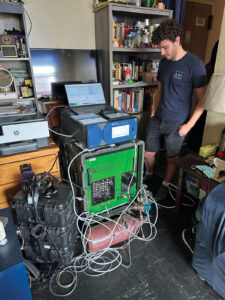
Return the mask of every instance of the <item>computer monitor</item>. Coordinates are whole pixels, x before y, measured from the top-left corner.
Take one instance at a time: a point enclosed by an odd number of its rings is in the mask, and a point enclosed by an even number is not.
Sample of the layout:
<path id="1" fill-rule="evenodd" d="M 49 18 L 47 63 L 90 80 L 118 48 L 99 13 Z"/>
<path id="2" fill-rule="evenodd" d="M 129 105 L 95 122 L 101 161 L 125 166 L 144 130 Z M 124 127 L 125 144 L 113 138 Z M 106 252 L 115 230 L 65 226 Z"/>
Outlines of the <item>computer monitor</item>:
<path id="1" fill-rule="evenodd" d="M 31 48 L 30 51 L 36 91 L 37 97 L 48 96 L 52 96 L 51 82 L 80 82 L 87 83 L 94 82 L 92 83 L 102 82 L 102 52 L 98 50 L 78 49 L 63 49 Z"/>

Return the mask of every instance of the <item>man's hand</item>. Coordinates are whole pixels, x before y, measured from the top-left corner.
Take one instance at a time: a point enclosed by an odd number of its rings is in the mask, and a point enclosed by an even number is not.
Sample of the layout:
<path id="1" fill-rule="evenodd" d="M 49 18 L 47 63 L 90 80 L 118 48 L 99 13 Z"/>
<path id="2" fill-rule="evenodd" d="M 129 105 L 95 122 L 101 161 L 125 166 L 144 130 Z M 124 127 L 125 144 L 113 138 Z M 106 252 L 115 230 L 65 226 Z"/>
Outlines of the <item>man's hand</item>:
<path id="1" fill-rule="evenodd" d="M 190 131 L 191 127 L 187 124 L 183 124 L 182 126 L 181 124 L 179 131 L 178 131 L 180 136 L 184 136 L 185 135 Z"/>
<path id="2" fill-rule="evenodd" d="M 152 119 L 155 115 L 155 111 L 154 107 L 151 111 L 150 116 Z"/>

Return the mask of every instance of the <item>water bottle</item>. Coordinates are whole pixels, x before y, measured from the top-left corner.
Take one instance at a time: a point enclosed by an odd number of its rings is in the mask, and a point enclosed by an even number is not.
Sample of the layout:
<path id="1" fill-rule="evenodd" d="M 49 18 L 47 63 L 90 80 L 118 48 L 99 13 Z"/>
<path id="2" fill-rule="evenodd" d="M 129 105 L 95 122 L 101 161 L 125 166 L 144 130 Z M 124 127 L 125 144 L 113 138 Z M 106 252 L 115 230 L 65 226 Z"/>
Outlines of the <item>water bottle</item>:
<path id="1" fill-rule="evenodd" d="M 142 40 L 141 32 L 140 28 L 137 28 L 137 30 L 135 40 L 135 47 L 139 48 L 141 46 Z"/>
<path id="2" fill-rule="evenodd" d="M 126 40 L 126 44 L 128 48 L 133 48 L 133 39 L 132 34 L 128 34 Z"/>

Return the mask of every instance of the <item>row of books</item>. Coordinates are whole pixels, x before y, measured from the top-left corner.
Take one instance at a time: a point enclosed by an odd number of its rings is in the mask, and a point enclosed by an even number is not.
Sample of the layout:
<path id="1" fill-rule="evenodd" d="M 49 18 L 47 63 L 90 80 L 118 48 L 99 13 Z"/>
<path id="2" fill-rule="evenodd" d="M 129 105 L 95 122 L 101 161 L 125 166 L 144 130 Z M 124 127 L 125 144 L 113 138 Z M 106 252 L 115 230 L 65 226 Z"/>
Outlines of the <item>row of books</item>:
<path id="1" fill-rule="evenodd" d="M 20 78 L 20 77 L 24 78 L 28 78 L 29 76 L 29 74 L 28 74 L 26 69 L 24 68 L 9 68 L 9 71 L 14 78 Z"/>
<path id="2" fill-rule="evenodd" d="M 113 100 L 113 106 L 117 109 L 123 112 L 136 113 L 138 113 L 144 111 L 151 111 L 155 104 L 155 96 L 157 92 L 157 87 L 146 87 L 144 88 L 135 88 L 131 90 L 128 90 L 114 89 Z"/>
<path id="3" fill-rule="evenodd" d="M 125 63 L 115 62 L 113 64 L 113 80 L 116 81 L 122 81 L 120 82 L 126 81 L 126 70 L 129 68 L 131 78 L 136 81 L 140 81 L 143 80 L 143 72 L 152 72 L 157 73 L 159 64 L 159 60 L 146 61 L 142 62 L 136 61 L 134 60 L 129 63 Z"/>
<path id="4" fill-rule="evenodd" d="M 142 111 L 143 109 L 144 89 L 145 88 L 135 88 L 137 89 L 127 90 L 122 90 L 116 89 L 114 90 L 113 101 L 113 106 L 117 109 L 123 112 L 137 113 Z"/>
<path id="5" fill-rule="evenodd" d="M 156 29 L 159 24 L 153 24 L 146 26 L 144 26 L 144 22 L 139 22 L 140 24 L 135 25 L 137 26 L 132 26 L 124 22 L 115 22 L 113 19 L 113 24 L 112 28 L 113 30 L 112 35 L 113 41 L 119 41 L 121 45 L 127 44 L 126 43 L 126 42 L 128 34 L 130 34 L 134 37 L 139 30 L 141 30 L 141 37 L 143 41 L 141 42 L 145 43 L 145 42 L 149 43 L 151 40 L 152 32 Z"/>
<path id="6" fill-rule="evenodd" d="M 124 23 L 117 23 L 113 22 L 113 40 L 116 40 L 121 42 L 121 43 L 125 40 L 127 35 L 131 29 L 133 27 L 129 25 L 123 22 Z"/>

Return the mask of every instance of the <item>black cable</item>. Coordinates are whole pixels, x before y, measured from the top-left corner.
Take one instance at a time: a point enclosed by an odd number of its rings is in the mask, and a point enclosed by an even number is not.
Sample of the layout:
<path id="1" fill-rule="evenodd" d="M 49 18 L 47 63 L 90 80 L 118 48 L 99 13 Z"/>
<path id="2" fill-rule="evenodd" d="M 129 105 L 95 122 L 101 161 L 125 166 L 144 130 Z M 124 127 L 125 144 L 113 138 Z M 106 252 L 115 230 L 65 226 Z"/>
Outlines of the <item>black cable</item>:
<path id="1" fill-rule="evenodd" d="M 52 237 L 47 228 L 42 222 L 38 213 L 37 209 L 35 209 L 35 212 L 37 216 L 41 226 L 44 228 L 45 228 L 46 232 L 48 235 L 52 243 L 59 255 L 62 261 L 63 266 L 65 266 L 65 263 L 61 253 L 59 249 L 56 245 Z"/>
<path id="2" fill-rule="evenodd" d="M 45 234 L 47 233 L 52 243 L 59 255 L 62 261 L 63 265 L 65 265 L 63 257 L 60 251 L 56 245 L 52 237 L 47 228 L 43 223 L 38 213 L 38 208 L 37 210 L 39 196 L 35 202 L 34 200 L 35 193 L 39 193 L 40 186 L 37 184 L 42 182 L 40 181 L 43 181 L 47 174 L 50 178 L 53 178 L 57 180 L 58 182 L 58 179 L 52 175 L 46 172 L 45 172 L 37 174 L 34 178 L 34 183 L 32 193 L 32 201 L 33 199 L 35 213 L 40 224 L 43 229 Z M 36 177 L 40 176 L 40 178 L 38 178 Z M 44 237 L 40 237 L 38 238 L 42 238 Z"/>
<path id="3" fill-rule="evenodd" d="M 24 7 L 24 10 L 28 18 L 30 23 L 30 27 L 29 31 L 27 35 L 28 38 L 30 34 L 32 29 L 32 22 L 30 17 L 26 9 Z"/>
<path id="4" fill-rule="evenodd" d="M 59 154 L 57 154 L 57 155 L 53 163 L 53 164 L 48 172 L 49 174 L 51 172 L 56 162 L 59 157 Z"/>
<path id="5" fill-rule="evenodd" d="M 39 279 L 40 275 L 40 271 L 39 270 L 30 260 L 24 259 L 25 266 L 28 270 L 30 274 L 31 273 L 35 279 Z"/>

